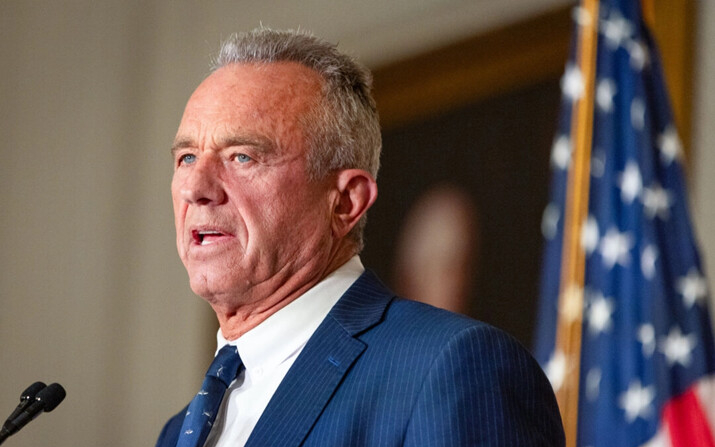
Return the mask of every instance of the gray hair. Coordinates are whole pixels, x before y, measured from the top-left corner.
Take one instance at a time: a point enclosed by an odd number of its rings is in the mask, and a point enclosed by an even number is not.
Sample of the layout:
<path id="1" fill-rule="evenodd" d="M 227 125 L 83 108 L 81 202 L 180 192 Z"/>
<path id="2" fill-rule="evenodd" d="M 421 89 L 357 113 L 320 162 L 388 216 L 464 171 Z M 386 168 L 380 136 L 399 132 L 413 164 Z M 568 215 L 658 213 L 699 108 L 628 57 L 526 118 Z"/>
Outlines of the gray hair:
<path id="1" fill-rule="evenodd" d="M 302 64 L 318 73 L 323 81 L 321 102 L 312 111 L 300 119 L 308 139 L 308 172 L 312 180 L 320 179 L 337 170 L 355 168 L 364 170 L 377 177 L 382 142 L 378 114 L 375 102 L 371 95 L 372 76 L 369 70 L 349 56 L 339 52 L 335 46 L 303 31 L 280 31 L 261 28 L 245 33 L 233 34 L 225 41 L 213 62 L 212 70 L 236 63 L 255 63 L 294 62 Z M 363 248 L 364 215 L 360 222 L 354 227 L 349 236 L 357 243 L 357 253 Z"/>

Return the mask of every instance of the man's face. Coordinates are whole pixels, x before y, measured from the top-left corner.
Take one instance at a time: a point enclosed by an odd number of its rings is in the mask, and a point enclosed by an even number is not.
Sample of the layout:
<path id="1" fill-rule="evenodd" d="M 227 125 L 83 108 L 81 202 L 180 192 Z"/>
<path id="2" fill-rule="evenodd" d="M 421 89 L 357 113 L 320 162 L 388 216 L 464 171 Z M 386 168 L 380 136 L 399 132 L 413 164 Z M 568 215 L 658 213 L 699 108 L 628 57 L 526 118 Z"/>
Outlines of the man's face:
<path id="1" fill-rule="evenodd" d="M 299 121 L 319 99 L 321 83 L 319 76 L 311 70 L 298 64 L 285 62 L 260 65 L 235 64 L 218 69 L 200 85 L 189 100 L 178 130 L 173 150 L 175 168 L 172 185 L 178 252 L 188 272 L 193 291 L 212 302 L 223 300 L 238 304 L 253 291 L 261 288 L 261 293 L 272 293 L 306 269 L 315 268 L 327 257 L 331 244 L 329 180 L 310 181 L 306 169 L 306 137 Z"/>

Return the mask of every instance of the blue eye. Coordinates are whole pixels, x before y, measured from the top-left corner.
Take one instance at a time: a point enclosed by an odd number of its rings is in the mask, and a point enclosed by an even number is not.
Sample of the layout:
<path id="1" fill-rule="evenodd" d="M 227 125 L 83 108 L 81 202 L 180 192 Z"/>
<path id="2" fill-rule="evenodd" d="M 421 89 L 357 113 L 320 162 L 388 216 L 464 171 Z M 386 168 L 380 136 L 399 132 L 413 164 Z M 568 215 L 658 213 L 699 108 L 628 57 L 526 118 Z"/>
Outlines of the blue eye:
<path id="1" fill-rule="evenodd" d="M 179 159 L 179 163 L 182 164 L 191 164 L 195 162 L 196 160 L 196 156 L 192 154 L 183 154 Z"/>
<path id="2" fill-rule="evenodd" d="M 246 163 L 252 160 L 249 156 L 245 154 L 240 153 L 235 155 L 234 159 L 240 163 Z"/>

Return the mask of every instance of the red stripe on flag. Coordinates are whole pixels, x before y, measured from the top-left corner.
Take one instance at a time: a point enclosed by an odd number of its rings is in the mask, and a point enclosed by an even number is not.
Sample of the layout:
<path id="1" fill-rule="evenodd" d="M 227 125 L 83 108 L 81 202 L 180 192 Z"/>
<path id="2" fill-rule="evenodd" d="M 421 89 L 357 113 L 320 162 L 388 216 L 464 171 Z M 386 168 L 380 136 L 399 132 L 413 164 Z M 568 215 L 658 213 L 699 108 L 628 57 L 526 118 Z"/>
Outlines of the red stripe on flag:
<path id="1" fill-rule="evenodd" d="M 713 437 L 713 433 L 706 416 L 695 392 L 694 388 L 691 388 L 682 395 L 672 399 L 665 406 L 663 415 L 670 435 L 672 447 L 715 447 L 715 441 Z"/>

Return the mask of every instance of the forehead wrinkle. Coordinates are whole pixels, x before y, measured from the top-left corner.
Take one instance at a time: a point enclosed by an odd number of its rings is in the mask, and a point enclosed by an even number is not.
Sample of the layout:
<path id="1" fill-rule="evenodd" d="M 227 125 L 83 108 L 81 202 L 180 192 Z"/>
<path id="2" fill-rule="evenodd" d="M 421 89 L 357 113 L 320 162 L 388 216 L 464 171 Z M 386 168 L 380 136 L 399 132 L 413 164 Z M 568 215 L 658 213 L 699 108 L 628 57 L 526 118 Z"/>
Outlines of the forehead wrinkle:
<path id="1" fill-rule="evenodd" d="M 172 153 L 182 149 L 220 150 L 234 146 L 248 146 L 262 152 L 282 152 L 286 148 L 306 145 L 306 131 L 303 120 L 299 118 L 311 111 L 317 103 L 321 103 L 323 82 L 319 75 L 308 68 L 296 63 L 272 63 L 264 67 L 257 67 L 250 64 L 239 64 L 223 67 L 215 72 L 200 85 L 189 100 L 180 128 L 181 133 L 176 136 Z M 245 78 L 252 68 L 259 68 L 263 75 L 259 79 Z M 286 76 L 285 69 L 295 65 L 299 68 L 298 72 L 293 71 Z M 244 119 L 254 129 L 243 129 Z"/>

